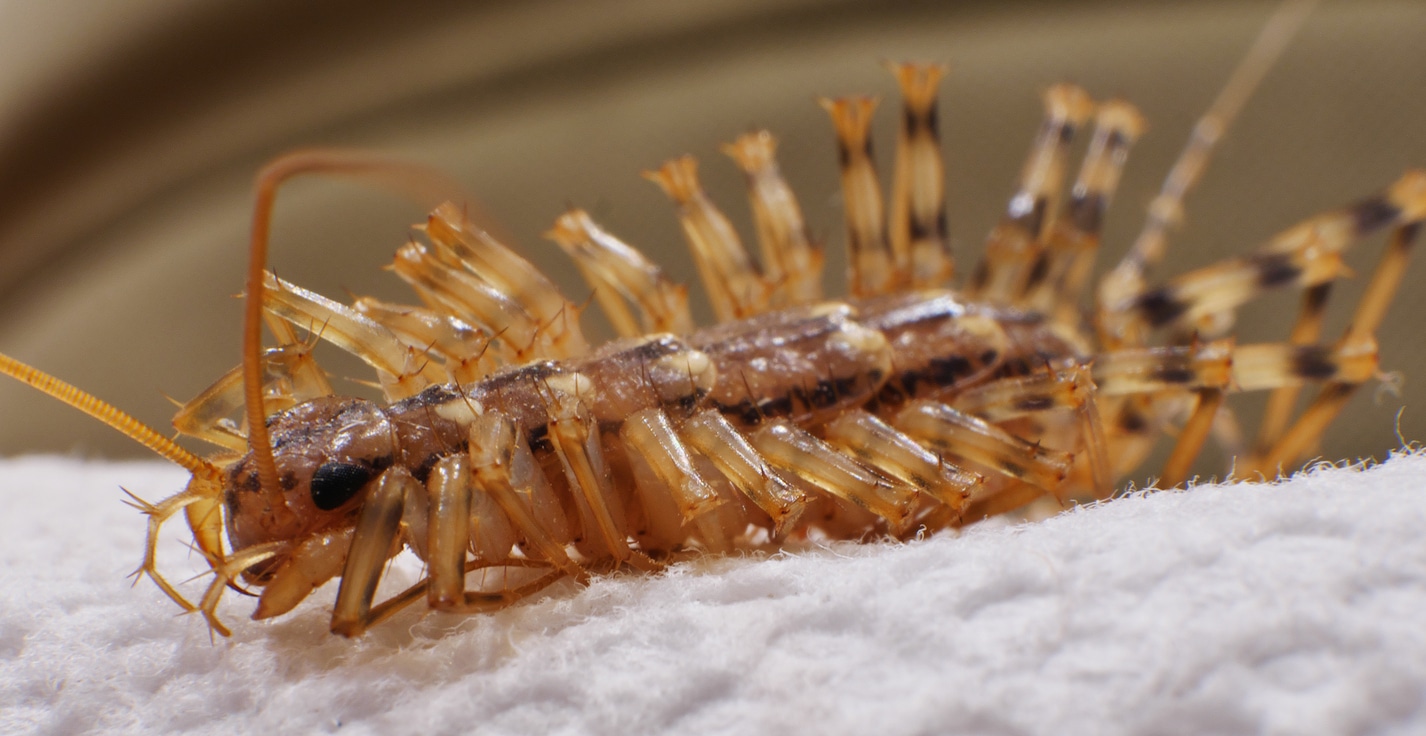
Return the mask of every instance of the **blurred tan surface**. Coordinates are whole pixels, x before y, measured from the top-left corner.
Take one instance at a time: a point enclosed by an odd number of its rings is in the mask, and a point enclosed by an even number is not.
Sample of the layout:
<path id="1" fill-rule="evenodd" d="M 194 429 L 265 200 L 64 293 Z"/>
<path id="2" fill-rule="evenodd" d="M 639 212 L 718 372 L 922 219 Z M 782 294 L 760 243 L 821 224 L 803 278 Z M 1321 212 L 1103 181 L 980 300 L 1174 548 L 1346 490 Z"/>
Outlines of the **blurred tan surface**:
<path id="1" fill-rule="evenodd" d="M 951 225 L 964 271 L 1002 208 L 1039 118 L 1039 91 L 1055 81 L 1077 81 L 1097 97 L 1121 96 L 1139 104 L 1152 127 L 1134 154 L 1110 220 L 1104 263 L 1117 258 L 1137 230 L 1145 206 L 1187 135 L 1275 6 L 1275 2 L 1117 3 L 856 3 L 831 1 L 428 3 L 406 10 L 375 3 L 189 3 L 153 0 L 111 6 L 71 1 L 0 5 L 0 347 L 165 428 L 172 409 L 162 394 L 186 400 L 239 361 L 239 305 L 251 176 L 266 158 L 296 146 L 331 145 L 375 148 L 441 166 L 459 177 L 526 254 L 555 273 L 575 299 L 588 293 L 540 234 L 569 203 L 586 207 L 613 232 L 656 255 L 679 278 L 694 280 L 670 207 L 638 173 L 684 151 L 697 154 L 712 194 L 747 232 L 742 181 L 716 145 L 753 126 L 767 126 L 782 139 L 782 165 L 834 255 L 842 248 L 832 134 L 813 96 L 871 92 L 895 99 L 881 58 L 943 59 L 953 67 L 942 95 L 942 131 L 948 153 Z M 1407 168 L 1426 165 L 1426 3 L 1382 0 L 1323 2 L 1248 106 L 1193 197 L 1164 276 L 1244 250 L 1301 218 L 1379 190 Z M 404 286 L 381 269 L 422 212 L 357 184 L 295 183 L 279 203 L 272 265 L 283 277 L 339 299 L 348 291 L 408 299 Z M 1426 309 L 1419 258 L 1383 330 L 1383 367 L 1408 376 L 1402 399 L 1361 392 L 1322 450 L 1328 458 L 1378 455 L 1396 446 L 1395 415 L 1407 440 L 1426 436 L 1426 353 L 1418 338 Z M 15 383 L 0 383 L 0 453 L 53 450 L 132 456 L 143 452 L 111 431 Z M 1284 337 L 1297 301 L 1288 295 L 1254 303 L 1238 334 L 1250 342 Z M 877 143 L 886 172 L 895 126 L 890 104 L 881 112 Z M 1334 293 L 1338 331 L 1355 295 L 1353 284 Z M 1359 273 L 1369 273 L 1379 239 L 1348 258 Z"/>

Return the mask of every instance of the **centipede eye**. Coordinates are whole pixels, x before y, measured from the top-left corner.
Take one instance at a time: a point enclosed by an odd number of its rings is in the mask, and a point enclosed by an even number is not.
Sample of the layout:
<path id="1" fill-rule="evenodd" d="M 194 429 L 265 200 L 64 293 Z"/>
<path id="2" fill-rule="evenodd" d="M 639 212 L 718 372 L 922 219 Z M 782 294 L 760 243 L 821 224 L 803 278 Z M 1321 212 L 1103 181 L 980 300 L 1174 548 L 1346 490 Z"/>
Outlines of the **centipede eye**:
<path id="1" fill-rule="evenodd" d="M 375 469 L 363 465 L 337 462 L 329 462 L 319 467 L 311 479 L 311 494 L 313 502 L 319 510 L 330 511 L 340 507 L 357 494 L 376 473 Z"/>

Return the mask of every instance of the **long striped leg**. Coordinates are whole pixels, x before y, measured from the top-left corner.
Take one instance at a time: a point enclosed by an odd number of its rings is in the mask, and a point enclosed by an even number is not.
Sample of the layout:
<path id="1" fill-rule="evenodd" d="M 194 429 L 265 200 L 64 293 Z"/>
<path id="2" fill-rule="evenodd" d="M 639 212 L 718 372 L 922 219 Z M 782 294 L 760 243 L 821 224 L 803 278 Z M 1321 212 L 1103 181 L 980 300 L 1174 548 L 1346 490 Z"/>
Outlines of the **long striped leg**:
<path id="1" fill-rule="evenodd" d="M 1158 195 L 1151 203 L 1145 225 L 1130 250 L 1112 272 L 1104 276 L 1099 285 L 1098 298 L 1102 345 L 1108 348 L 1145 344 L 1143 336 L 1132 323 L 1104 319 L 1113 306 L 1144 292 L 1147 274 L 1162 258 L 1167 249 L 1169 230 L 1181 224 L 1185 198 L 1201 177 L 1216 145 L 1311 10 L 1313 0 L 1290 0 L 1279 7 L 1208 110 L 1197 122 L 1188 142 L 1167 176 Z"/>
<path id="2" fill-rule="evenodd" d="M 1273 472 L 1299 461 L 1311 451 L 1361 382 L 1333 378 L 1293 425 L 1276 438 L 1265 431 L 1259 434 L 1265 441 L 1249 462 L 1249 469 L 1258 472 Z M 1337 345 L 1341 351 L 1375 350 L 1374 334 L 1399 288 L 1411 247 L 1421 226 L 1418 221 L 1395 230 L 1368 285 L 1346 332 Z M 1274 418 L 1270 416 L 1264 419 L 1265 430 L 1267 421 Z"/>
<path id="3" fill-rule="evenodd" d="M 1271 289 L 1287 286 L 1314 287 L 1344 276 L 1341 253 L 1357 241 L 1385 227 L 1403 227 L 1426 220 L 1426 171 L 1408 171 L 1381 194 L 1336 211 L 1315 216 L 1281 233 L 1249 256 L 1229 259 L 1179 276 L 1158 287 L 1137 293 L 1113 305 L 1100 305 L 1099 322 L 1107 341 L 1116 336 L 1121 344 L 1127 335 L 1141 343 L 1153 329 L 1192 331 L 1211 337 L 1222 333 L 1230 323 L 1235 309 Z"/>
<path id="4" fill-rule="evenodd" d="M 763 256 L 764 280 L 773 291 L 772 303 L 778 305 L 814 303 L 822 300 L 822 278 L 824 254 L 808 233 L 801 209 L 792 190 L 783 178 L 774 157 L 776 140 L 767 130 L 761 130 L 743 135 L 721 149 L 744 171 L 747 178 L 750 203 Z"/>
<path id="5" fill-rule="evenodd" d="M 1063 499 L 1062 485 L 1070 473 L 1074 460 L 1072 453 L 1049 449 L 1021 438 L 1005 429 L 936 401 L 918 400 L 910 403 L 895 416 L 890 424 L 933 452 L 968 464 L 971 469 L 981 469 L 1022 482 L 1037 489 L 1033 495 L 1050 494 Z M 1008 487 L 996 483 L 991 490 L 1000 491 Z"/>
<path id="6" fill-rule="evenodd" d="M 1055 220 L 1061 192 L 1069 146 L 1074 136 L 1094 110 L 1094 104 L 1085 91 L 1072 85 L 1058 85 L 1045 92 L 1045 118 L 1022 171 L 1017 192 L 1011 199 L 1005 215 L 988 237 L 985 252 L 972 277 L 969 289 L 976 297 L 1002 303 L 1010 303 L 1021 294 L 1042 249 L 1047 225 Z"/>
<path id="7" fill-rule="evenodd" d="M 859 298 L 887 294 L 910 284 L 909 253 L 897 254 L 886 236 L 885 207 L 871 149 L 870 124 L 877 100 L 868 97 L 819 100 L 831 117 L 836 129 L 848 247 L 848 274 L 850 295 Z"/>
<path id="8" fill-rule="evenodd" d="M 660 268 L 637 250 L 596 225 L 584 210 L 572 209 L 559 218 L 546 236 L 557 243 L 575 262 L 619 336 L 629 337 L 662 332 L 684 335 L 693 330 L 693 322 L 689 311 L 686 287 L 671 281 Z"/>
<path id="9" fill-rule="evenodd" d="M 697 164 L 693 156 L 685 156 L 665 162 L 659 170 L 644 172 L 644 176 L 660 186 L 678 208 L 678 216 L 716 315 L 721 322 L 749 317 L 767 310 L 771 302 L 772 291 L 762 277 L 761 269 L 742 244 L 733 226 L 702 190 L 697 178 Z"/>
<path id="10" fill-rule="evenodd" d="M 1144 123 L 1137 109 L 1123 101 L 1111 100 L 1099 105 L 1095 117 L 1095 130 L 1064 211 L 1048 227 L 1045 246 L 1032 266 L 1026 278 L 1024 294 L 1016 300 L 1020 305 L 1041 313 L 1053 315 L 1058 322 L 1077 325 L 1081 317 L 1079 301 L 1084 286 L 1088 283 L 1098 251 L 1104 218 L 1117 187 L 1131 147 L 1142 132 Z"/>
<path id="11" fill-rule="evenodd" d="M 712 551 L 725 552 L 731 549 L 731 538 L 718 522 L 716 511 L 726 502 L 701 475 L 693 463 L 689 450 L 664 412 L 657 409 L 644 409 L 626 419 L 618 432 L 625 446 L 644 515 L 645 530 L 639 539 L 646 549 L 671 550 L 686 538 L 685 528 L 695 528 L 703 541 Z"/>
<path id="12" fill-rule="evenodd" d="M 1003 424 L 1025 417 L 1036 423 L 1055 421 L 1054 412 L 1072 421 L 1071 435 L 1080 438 L 1072 449 L 1076 454 L 1076 460 L 1083 463 L 1084 476 L 1096 497 L 1107 497 L 1112 491 L 1113 473 L 1108 457 L 1108 446 L 1102 424 L 1096 385 L 1088 368 L 1079 364 L 1059 367 L 1048 366 L 1046 371 L 1029 376 L 1006 378 L 980 385 L 956 395 L 950 402 L 955 409 L 992 423 Z M 1042 426 L 1035 436 L 1044 435 Z"/>
<path id="13" fill-rule="evenodd" d="M 403 343 L 387 328 L 347 306 L 267 274 L 264 293 L 267 310 L 356 356 L 377 370 L 383 390 L 390 401 L 412 396 L 433 383 L 441 382 L 444 377 L 438 366 L 427 359 L 423 353 Z"/>
<path id="14" fill-rule="evenodd" d="M 1266 390 L 1315 382 L 1357 384 L 1372 378 L 1378 368 L 1375 344 L 1301 345 L 1282 343 L 1235 346 L 1227 340 L 1197 345 L 1117 350 L 1098 355 L 1092 372 L 1102 396 L 1129 398 L 1113 416 L 1108 432 L 1122 450 L 1116 456 L 1116 471 L 1124 472 L 1138 463 L 1155 433 L 1196 394 L 1198 401 L 1186 429 L 1181 433 L 1162 484 L 1180 480 L 1201 447 L 1221 401 L 1218 392 Z"/>
<path id="15" fill-rule="evenodd" d="M 955 265 L 950 246 L 945 199 L 945 168 L 939 141 L 937 95 L 940 78 L 948 71 L 942 64 L 887 64 L 898 80 L 903 100 L 902 126 L 899 131 L 891 198 L 891 210 L 887 233 L 892 249 L 903 268 L 909 267 L 912 286 L 916 288 L 942 287 L 949 283 L 954 275 Z"/>

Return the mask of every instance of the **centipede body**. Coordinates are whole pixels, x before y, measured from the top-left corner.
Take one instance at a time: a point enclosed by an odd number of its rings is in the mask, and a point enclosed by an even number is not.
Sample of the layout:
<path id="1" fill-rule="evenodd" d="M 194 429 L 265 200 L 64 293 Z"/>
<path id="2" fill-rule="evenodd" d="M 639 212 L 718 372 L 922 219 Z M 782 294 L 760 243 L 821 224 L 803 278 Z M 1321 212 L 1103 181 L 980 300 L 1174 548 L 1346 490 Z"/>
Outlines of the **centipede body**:
<path id="1" fill-rule="evenodd" d="M 954 141 L 954 136 L 953 139 Z"/>

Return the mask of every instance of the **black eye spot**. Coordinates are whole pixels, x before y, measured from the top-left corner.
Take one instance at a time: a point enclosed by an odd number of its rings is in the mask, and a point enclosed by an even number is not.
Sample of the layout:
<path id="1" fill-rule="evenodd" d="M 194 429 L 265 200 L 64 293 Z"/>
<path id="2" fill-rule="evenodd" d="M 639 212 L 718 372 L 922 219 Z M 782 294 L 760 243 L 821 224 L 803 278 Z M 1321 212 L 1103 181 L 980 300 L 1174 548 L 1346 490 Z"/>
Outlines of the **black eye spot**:
<path id="1" fill-rule="evenodd" d="M 333 462 L 320 466 L 313 476 L 311 482 L 311 495 L 314 503 L 321 511 L 333 510 L 343 505 L 355 495 L 377 472 L 373 469 L 362 465 Z"/>

